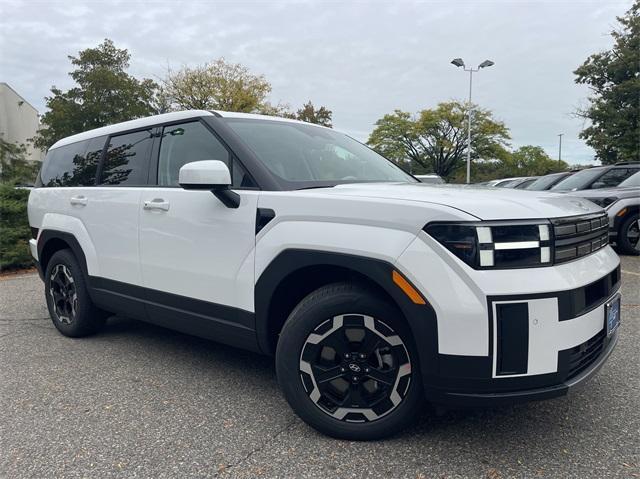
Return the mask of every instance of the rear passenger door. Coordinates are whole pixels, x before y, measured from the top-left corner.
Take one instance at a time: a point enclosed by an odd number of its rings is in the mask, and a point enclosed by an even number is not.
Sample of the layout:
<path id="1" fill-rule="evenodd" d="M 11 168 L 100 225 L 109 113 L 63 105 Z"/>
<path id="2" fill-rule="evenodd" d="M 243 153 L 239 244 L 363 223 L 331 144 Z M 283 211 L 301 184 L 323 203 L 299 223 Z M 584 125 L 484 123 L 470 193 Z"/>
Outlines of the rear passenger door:
<path id="1" fill-rule="evenodd" d="M 138 207 L 141 195 L 148 182 L 149 159 L 154 138 L 154 129 L 146 129 L 109 136 L 103 160 L 97 174 L 98 179 L 96 187 L 87 190 L 84 200 L 86 212 L 83 219 L 97 252 L 99 275 L 102 280 L 112 280 L 108 283 L 99 282 L 93 286 L 100 288 L 113 289 L 115 285 L 114 281 L 140 286 L 142 282 L 139 263 L 138 235 L 139 217 Z"/>
<path id="2" fill-rule="evenodd" d="M 254 257 L 256 211 L 259 192 L 251 178 L 217 136 L 202 122 L 197 120 L 163 126 L 154 156 L 157 160 L 157 170 L 149 182 L 157 184 L 144 189 L 138 207 L 140 214 L 140 253 L 143 282 L 149 298 L 148 311 L 152 320 L 206 336 L 217 336 L 209 332 L 220 326 L 223 332 L 252 327 L 241 310 L 253 312 Z M 241 203 L 238 209 L 228 208 L 209 191 L 185 190 L 178 185 L 178 174 L 180 167 L 187 163 L 201 160 L 219 160 L 225 162 L 231 170 L 234 190 L 241 195 Z M 186 326 L 197 323 L 209 333 Z"/>

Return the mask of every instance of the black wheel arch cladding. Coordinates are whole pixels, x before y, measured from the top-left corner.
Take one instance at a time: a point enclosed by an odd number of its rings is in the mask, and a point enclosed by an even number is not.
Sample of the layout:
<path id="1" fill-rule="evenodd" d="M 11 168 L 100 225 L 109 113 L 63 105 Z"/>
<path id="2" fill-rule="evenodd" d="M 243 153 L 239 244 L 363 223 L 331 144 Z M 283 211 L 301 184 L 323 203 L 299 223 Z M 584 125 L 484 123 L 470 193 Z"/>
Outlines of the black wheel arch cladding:
<path id="1" fill-rule="evenodd" d="M 339 267 L 356 272 L 365 277 L 384 291 L 401 311 L 408 325 L 419 352 L 419 358 L 422 374 L 434 374 L 437 370 L 437 324 L 435 311 L 428 303 L 423 305 L 413 303 L 392 281 L 393 266 L 386 261 L 360 256 L 341 253 L 299 249 L 287 249 L 280 253 L 269 265 L 259 277 L 255 289 L 255 308 L 258 342 L 262 351 L 268 354 L 274 354 L 275 350 L 269 327 L 269 312 L 273 295 L 279 284 L 290 275 L 306 267 L 323 265 Z"/>

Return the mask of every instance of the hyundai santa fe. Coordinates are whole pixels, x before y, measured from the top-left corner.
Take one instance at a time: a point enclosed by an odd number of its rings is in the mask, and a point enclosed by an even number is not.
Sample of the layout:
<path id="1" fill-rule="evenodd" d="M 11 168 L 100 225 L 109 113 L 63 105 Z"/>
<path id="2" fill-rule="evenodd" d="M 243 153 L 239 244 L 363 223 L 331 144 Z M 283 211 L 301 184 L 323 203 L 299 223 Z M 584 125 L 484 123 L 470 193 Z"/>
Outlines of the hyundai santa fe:
<path id="1" fill-rule="evenodd" d="M 616 344 L 620 319 L 620 261 L 607 242 L 608 219 L 602 209 L 588 200 L 549 193 L 425 185 L 364 145 L 330 128 L 277 118 L 227 112 L 185 111 L 145 118 L 88 131 L 58 141 L 49 150 L 29 200 L 30 247 L 44 281 L 44 292 L 53 324 L 63 334 L 74 338 L 98 332 L 110 314 L 120 314 L 274 357 L 278 381 L 288 403 L 303 420 L 324 433 L 340 438 L 375 439 L 395 433 L 412 421 L 425 400 L 445 407 L 492 406 L 562 396 L 590 377 L 604 363 Z"/>

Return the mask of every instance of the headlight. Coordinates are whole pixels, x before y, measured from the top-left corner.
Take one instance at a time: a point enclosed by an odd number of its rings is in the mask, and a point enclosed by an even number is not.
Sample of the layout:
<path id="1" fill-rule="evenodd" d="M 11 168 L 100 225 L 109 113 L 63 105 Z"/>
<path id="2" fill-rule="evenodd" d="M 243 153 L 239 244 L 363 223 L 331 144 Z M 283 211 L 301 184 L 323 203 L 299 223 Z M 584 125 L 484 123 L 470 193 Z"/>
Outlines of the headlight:
<path id="1" fill-rule="evenodd" d="M 476 269 L 482 269 L 493 268 L 497 269 L 530 267 L 550 265 L 552 261 L 550 227 L 550 223 L 530 222 L 515 224 L 508 224 L 497 222 L 480 222 L 478 223 L 431 223 L 425 227 L 425 231 L 455 255 L 470 266 Z"/>
<path id="2" fill-rule="evenodd" d="M 590 201 L 594 203 L 603 208 L 605 208 L 609 206 L 615 202 L 618 201 L 618 197 L 605 197 L 601 198 L 586 198 Z"/>
<path id="3" fill-rule="evenodd" d="M 436 222 L 428 224 L 422 229 L 452 253 L 474 269 L 502 269 L 550 266 L 572 261 L 595 252 L 608 245 L 608 216 L 603 212 L 593 214 L 572 216 L 542 220 L 461 222 Z"/>

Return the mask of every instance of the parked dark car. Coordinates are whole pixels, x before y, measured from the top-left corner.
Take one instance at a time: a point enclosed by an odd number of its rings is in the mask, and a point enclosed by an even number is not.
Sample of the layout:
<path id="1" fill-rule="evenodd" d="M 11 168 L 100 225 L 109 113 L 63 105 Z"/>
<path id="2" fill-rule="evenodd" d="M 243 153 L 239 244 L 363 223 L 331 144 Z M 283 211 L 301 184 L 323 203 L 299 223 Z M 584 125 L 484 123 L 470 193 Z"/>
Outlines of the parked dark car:
<path id="1" fill-rule="evenodd" d="M 553 173 L 538 178 L 526 187 L 527 190 L 539 191 L 543 191 L 551 189 L 555 185 L 575 173 L 576 172 L 570 171 L 568 172 Z"/>
<path id="2" fill-rule="evenodd" d="M 609 188 L 617 187 L 621 182 L 640 170 L 640 163 L 617 163 L 619 164 L 591 168 L 582 170 L 563 180 L 551 188 L 551 191 L 557 192 L 580 191 L 578 190 Z"/>
<path id="3" fill-rule="evenodd" d="M 506 185 L 505 186 L 506 188 L 519 189 L 525 189 L 539 178 L 540 177 L 524 177 L 513 181 Z"/>

